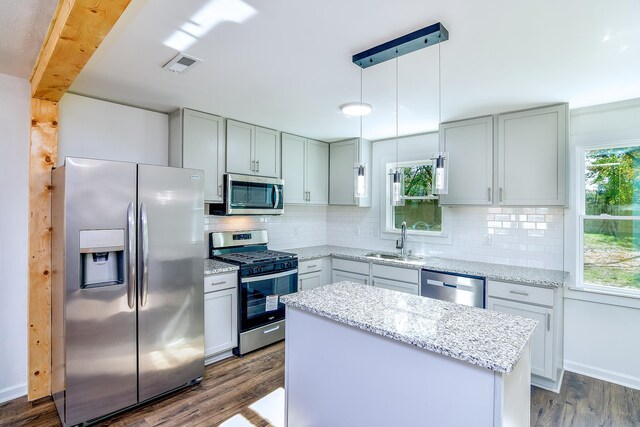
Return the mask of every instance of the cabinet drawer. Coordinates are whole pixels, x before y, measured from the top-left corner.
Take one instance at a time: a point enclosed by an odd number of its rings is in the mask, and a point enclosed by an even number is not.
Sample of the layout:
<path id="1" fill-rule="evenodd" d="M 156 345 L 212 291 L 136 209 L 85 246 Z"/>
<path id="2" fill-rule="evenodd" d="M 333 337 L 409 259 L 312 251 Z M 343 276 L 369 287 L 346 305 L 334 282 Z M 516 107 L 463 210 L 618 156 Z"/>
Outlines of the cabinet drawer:
<path id="1" fill-rule="evenodd" d="M 342 259 L 334 258 L 332 262 L 333 264 L 332 266 L 334 270 L 339 270 L 351 272 L 365 275 L 369 276 L 369 263 L 356 261 L 346 260 Z"/>
<path id="2" fill-rule="evenodd" d="M 419 285 L 416 283 L 408 283 L 395 280 L 391 280 L 379 278 L 372 278 L 372 285 L 375 287 L 383 288 L 396 291 L 401 292 L 407 293 L 415 295 L 419 295 Z"/>
<path id="3" fill-rule="evenodd" d="M 494 297 L 529 303 L 537 304 L 552 307 L 554 304 L 554 290 L 549 288 L 544 288 L 519 284 L 495 281 L 490 280 L 488 283 L 488 294 L 490 297 Z"/>
<path id="4" fill-rule="evenodd" d="M 206 293 L 214 291 L 218 291 L 231 288 L 235 288 L 237 285 L 237 272 L 236 271 L 229 273 L 224 273 L 205 276 L 204 281 L 204 292 Z"/>
<path id="5" fill-rule="evenodd" d="M 313 272 L 322 271 L 323 258 L 318 259 L 311 260 L 305 261 L 300 261 L 298 265 L 298 274 L 303 274 Z"/>
<path id="6" fill-rule="evenodd" d="M 386 265 L 379 265 L 374 263 L 372 266 L 372 276 L 417 284 L 419 283 L 420 270 L 403 268 L 390 266 Z"/>

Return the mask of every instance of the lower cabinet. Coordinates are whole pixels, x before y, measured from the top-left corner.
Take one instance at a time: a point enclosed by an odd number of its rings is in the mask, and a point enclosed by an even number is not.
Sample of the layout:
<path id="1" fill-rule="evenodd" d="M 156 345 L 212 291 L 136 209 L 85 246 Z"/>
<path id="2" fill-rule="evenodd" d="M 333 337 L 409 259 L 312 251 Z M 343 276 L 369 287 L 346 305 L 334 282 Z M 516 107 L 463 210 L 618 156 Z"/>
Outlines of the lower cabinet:
<path id="1" fill-rule="evenodd" d="M 298 265 L 298 291 L 309 290 L 330 283 L 329 270 L 328 263 L 329 265 L 329 258 L 327 257 L 310 260 L 300 261 Z"/>
<path id="2" fill-rule="evenodd" d="M 372 264 L 371 271 L 372 276 L 371 283 L 373 286 L 411 294 L 419 295 L 420 270 L 377 264 Z"/>
<path id="3" fill-rule="evenodd" d="M 238 334 L 237 330 L 238 312 L 238 300 L 237 277 L 235 272 L 231 274 L 214 275 L 205 277 L 204 313 L 204 320 L 205 362 L 210 363 L 225 357 L 227 352 L 237 346 Z"/>
<path id="4" fill-rule="evenodd" d="M 346 281 L 368 285 L 369 283 L 369 276 L 362 274 L 343 271 L 335 270 L 335 268 L 332 272 L 332 282 Z"/>
<path id="5" fill-rule="evenodd" d="M 337 258 L 332 258 L 332 282 L 347 281 L 368 285 L 370 284 L 370 264 L 366 262 L 348 260 Z"/>
<path id="6" fill-rule="evenodd" d="M 374 277 L 372 279 L 372 285 L 375 287 L 383 288 L 396 291 L 401 292 L 417 295 L 419 295 L 419 285 L 416 283 L 410 283 L 393 280 L 386 279 L 382 278 Z"/>
<path id="7" fill-rule="evenodd" d="M 487 286 L 487 309 L 530 318 L 539 322 L 532 337 L 531 344 L 531 362 L 532 384 L 553 391 L 559 390 L 563 369 L 563 331 L 562 319 L 563 315 L 562 298 L 562 288 L 546 288 L 514 283 L 493 281 L 489 280 Z"/>

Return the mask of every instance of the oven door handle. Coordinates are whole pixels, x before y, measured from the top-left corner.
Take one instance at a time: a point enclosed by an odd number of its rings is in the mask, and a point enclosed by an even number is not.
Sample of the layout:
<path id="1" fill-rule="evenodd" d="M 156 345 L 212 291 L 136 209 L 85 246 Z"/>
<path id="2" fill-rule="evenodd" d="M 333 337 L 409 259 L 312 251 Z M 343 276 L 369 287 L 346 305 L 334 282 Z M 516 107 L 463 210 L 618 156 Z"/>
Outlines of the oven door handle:
<path id="1" fill-rule="evenodd" d="M 243 277 L 241 279 L 241 283 L 248 283 L 266 280 L 274 279 L 288 276 L 299 273 L 297 267 L 296 269 L 290 270 L 283 272 L 259 276 Z"/>

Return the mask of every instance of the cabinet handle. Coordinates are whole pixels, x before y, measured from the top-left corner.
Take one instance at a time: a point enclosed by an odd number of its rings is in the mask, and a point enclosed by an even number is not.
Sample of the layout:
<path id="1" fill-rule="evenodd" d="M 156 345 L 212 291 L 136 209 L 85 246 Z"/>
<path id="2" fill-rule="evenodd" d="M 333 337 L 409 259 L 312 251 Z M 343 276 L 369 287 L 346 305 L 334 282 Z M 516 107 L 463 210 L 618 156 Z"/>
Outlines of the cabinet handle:
<path id="1" fill-rule="evenodd" d="M 209 286 L 213 286 L 222 285 L 226 284 L 226 281 L 222 281 L 218 282 L 213 282 L 209 284 Z"/>
<path id="2" fill-rule="evenodd" d="M 308 265 L 307 268 L 313 268 L 317 267 L 317 265 Z"/>
<path id="3" fill-rule="evenodd" d="M 254 172 L 255 172 L 255 161 L 251 161 L 251 171 Z"/>
<path id="4" fill-rule="evenodd" d="M 550 331 L 551 325 L 551 317 L 550 313 L 547 313 L 547 331 Z"/>
<path id="5" fill-rule="evenodd" d="M 219 185 L 218 188 L 218 197 L 222 197 L 222 185 Z"/>
<path id="6" fill-rule="evenodd" d="M 310 196 L 310 191 L 308 191 L 308 201 L 310 202 L 311 197 Z"/>
<path id="7" fill-rule="evenodd" d="M 502 202 L 503 200 L 503 189 L 501 186 L 499 189 L 499 201 Z"/>
<path id="8" fill-rule="evenodd" d="M 367 285 L 368 285 L 368 279 L 365 278 L 364 280 L 364 284 Z"/>
<path id="9" fill-rule="evenodd" d="M 491 188 L 489 186 L 488 188 L 488 201 L 491 202 L 492 200 Z"/>
<path id="10" fill-rule="evenodd" d="M 509 290 L 509 293 L 519 295 L 525 296 L 529 296 L 530 295 L 526 292 L 511 290 Z"/>
<path id="11" fill-rule="evenodd" d="M 259 161 L 260 160 L 256 161 L 256 172 L 259 173 Z"/>

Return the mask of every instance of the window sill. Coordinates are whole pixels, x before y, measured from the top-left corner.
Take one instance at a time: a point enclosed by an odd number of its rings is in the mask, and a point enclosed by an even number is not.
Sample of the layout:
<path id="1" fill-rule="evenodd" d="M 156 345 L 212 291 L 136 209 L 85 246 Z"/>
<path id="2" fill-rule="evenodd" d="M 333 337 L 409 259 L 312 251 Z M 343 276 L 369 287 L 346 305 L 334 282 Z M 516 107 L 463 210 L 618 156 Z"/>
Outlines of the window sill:
<path id="1" fill-rule="evenodd" d="M 599 287 L 577 286 L 574 285 L 569 287 L 564 296 L 565 299 L 570 299 L 618 306 L 630 308 L 640 309 L 640 291 L 627 290 L 621 289 L 604 289 Z"/>

